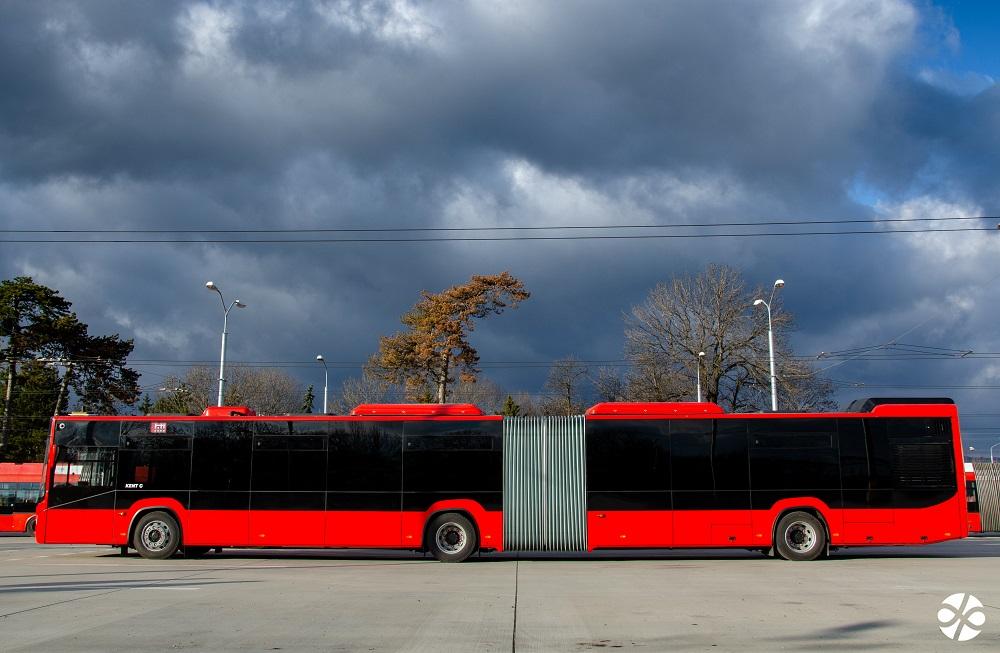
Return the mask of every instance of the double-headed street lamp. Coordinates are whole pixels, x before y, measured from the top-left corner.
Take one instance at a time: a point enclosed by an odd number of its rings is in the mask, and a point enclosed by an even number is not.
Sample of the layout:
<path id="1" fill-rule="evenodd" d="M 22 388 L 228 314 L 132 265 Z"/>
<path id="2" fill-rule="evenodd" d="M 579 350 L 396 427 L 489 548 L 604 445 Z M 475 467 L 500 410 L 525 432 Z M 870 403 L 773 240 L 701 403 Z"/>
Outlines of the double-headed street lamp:
<path id="1" fill-rule="evenodd" d="M 700 403 L 702 399 L 700 377 L 700 371 L 702 363 L 702 360 L 705 355 L 705 351 L 701 351 L 698 353 L 697 366 L 697 371 L 696 376 L 697 380 L 696 387 L 696 401 Z"/>
<path id="2" fill-rule="evenodd" d="M 211 291 L 218 293 L 224 310 L 224 321 L 222 334 L 217 404 L 219 406 L 223 406 L 223 398 L 225 378 L 224 373 L 226 348 L 228 329 L 228 314 L 234 306 L 240 308 L 244 308 L 247 306 L 238 299 L 237 299 L 227 306 L 221 291 L 211 280 L 206 283 L 206 288 Z"/>
<path id="3" fill-rule="evenodd" d="M 323 414 L 326 415 L 327 413 L 328 381 L 328 367 L 323 355 L 317 355 L 316 360 L 322 364 L 324 368 L 324 377 L 323 400 Z"/>
<path id="4" fill-rule="evenodd" d="M 777 279 L 774 283 L 769 300 L 765 302 L 763 299 L 757 299 L 753 301 L 753 306 L 764 305 L 767 311 L 768 323 L 769 352 L 770 362 L 771 397 L 772 411 L 777 412 L 776 376 L 775 371 L 774 346 L 771 312 L 771 306 L 775 293 L 779 288 L 783 287 L 785 282 L 781 279 Z"/>

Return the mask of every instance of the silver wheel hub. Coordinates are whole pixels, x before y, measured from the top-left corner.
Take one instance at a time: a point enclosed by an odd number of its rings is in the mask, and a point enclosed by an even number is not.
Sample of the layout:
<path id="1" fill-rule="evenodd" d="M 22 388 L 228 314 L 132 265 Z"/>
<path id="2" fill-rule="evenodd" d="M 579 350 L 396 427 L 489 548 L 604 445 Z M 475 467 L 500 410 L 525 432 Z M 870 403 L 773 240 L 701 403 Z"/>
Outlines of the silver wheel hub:
<path id="1" fill-rule="evenodd" d="M 817 536 L 815 528 L 811 524 L 801 521 L 796 521 L 791 524 L 785 529 L 784 538 L 786 544 L 788 548 L 799 553 L 805 553 L 810 551 L 816 544 L 817 540 Z"/>
<path id="2" fill-rule="evenodd" d="M 142 543 L 145 548 L 150 551 L 160 551 L 165 549 L 171 542 L 173 537 L 170 527 L 164 522 L 157 520 L 147 523 L 142 531 L 141 536 Z"/>
<path id="3" fill-rule="evenodd" d="M 439 527 L 435 534 L 435 540 L 438 547 L 441 551 L 450 554 L 455 554 L 461 552 L 467 544 L 468 538 L 466 531 L 461 525 L 453 522 L 447 522 Z"/>

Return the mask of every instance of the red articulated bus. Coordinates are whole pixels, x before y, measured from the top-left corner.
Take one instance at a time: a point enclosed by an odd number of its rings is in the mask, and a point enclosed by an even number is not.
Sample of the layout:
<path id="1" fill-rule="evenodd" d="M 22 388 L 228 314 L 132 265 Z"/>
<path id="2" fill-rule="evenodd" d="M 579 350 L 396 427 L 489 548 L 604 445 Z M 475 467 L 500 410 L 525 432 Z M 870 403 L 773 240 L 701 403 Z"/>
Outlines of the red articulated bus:
<path id="1" fill-rule="evenodd" d="M 596 549 L 738 547 L 770 552 L 788 560 L 812 560 L 838 547 L 924 544 L 968 536 L 967 489 L 957 411 L 951 400 L 910 398 L 857 401 L 846 412 L 818 414 L 727 414 L 711 403 L 602 403 L 580 416 L 508 418 L 485 415 L 473 405 L 360 405 L 349 416 L 257 416 L 243 407 L 210 408 L 201 416 L 92 417 L 72 416 L 54 418 L 44 497 L 38 508 L 37 542 L 107 544 L 133 548 L 148 559 L 200 554 L 218 547 L 386 548 L 428 550 L 441 561 L 462 561 L 477 550 L 592 551 Z"/>
<path id="2" fill-rule="evenodd" d="M 35 510 L 42 493 L 43 463 L 0 463 L 0 532 L 34 533 L 36 524 Z"/>

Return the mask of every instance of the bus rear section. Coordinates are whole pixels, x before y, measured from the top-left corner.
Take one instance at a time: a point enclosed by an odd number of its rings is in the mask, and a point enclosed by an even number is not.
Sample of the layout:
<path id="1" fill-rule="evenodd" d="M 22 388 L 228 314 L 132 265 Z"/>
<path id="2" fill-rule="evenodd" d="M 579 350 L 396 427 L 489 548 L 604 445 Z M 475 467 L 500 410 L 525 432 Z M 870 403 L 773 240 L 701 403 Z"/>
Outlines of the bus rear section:
<path id="1" fill-rule="evenodd" d="M 361 405 L 349 416 L 257 416 L 227 407 L 225 417 L 58 417 L 54 423 L 46 496 L 39 508 L 39 542 L 129 545 L 148 557 L 168 557 L 180 549 L 193 556 L 211 547 L 318 547 L 423 549 L 446 561 L 460 561 L 479 550 L 590 552 L 597 549 L 737 547 L 765 551 L 790 560 L 811 560 L 839 547 L 924 544 L 967 536 L 970 521 L 957 411 L 949 400 L 873 400 L 840 414 L 729 414 L 709 403 L 605 403 L 572 417 L 503 418 L 485 415 L 471 405 Z"/>
<path id="2" fill-rule="evenodd" d="M 43 463 L 0 463 L 0 532 L 34 533 L 36 525 L 35 509 L 42 493 Z"/>
<path id="3" fill-rule="evenodd" d="M 968 532 L 965 473 L 957 412 L 950 400 L 910 400 L 862 401 L 853 412 L 822 414 L 725 414 L 713 404 L 642 405 L 602 404 L 588 410 L 587 438 L 588 540 L 590 548 L 714 547 L 742 547 L 777 553 L 789 559 L 813 559 L 827 548 L 924 544 L 965 537 Z"/>

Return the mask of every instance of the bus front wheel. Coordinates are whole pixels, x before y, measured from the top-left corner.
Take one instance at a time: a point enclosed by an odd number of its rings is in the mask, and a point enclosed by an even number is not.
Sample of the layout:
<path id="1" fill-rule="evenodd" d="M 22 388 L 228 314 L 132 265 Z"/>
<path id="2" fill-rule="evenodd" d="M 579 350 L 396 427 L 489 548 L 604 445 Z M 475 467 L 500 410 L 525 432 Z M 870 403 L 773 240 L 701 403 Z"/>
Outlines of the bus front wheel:
<path id="1" fill-rule="evenodd" d="M 437 516 L 430 523 L 427 534 L 428 548 L 437 560 L 443 562 L 461 562 L 468 558 L 478 547 L 478 537 L 474 526 L 470 520 L 460 513 L 445 513 Z"/>
<path id="2" fill-rule="evenodd" d="M 142 557 L 150 559 L 166 559 L 175 554 L 180 544 L 180 531 L 178 523 L 170 514 L 160 511 L 154 511 L 143 516 L 139 521 L 136 527 L 133 542 L 134 547 Z"/>

